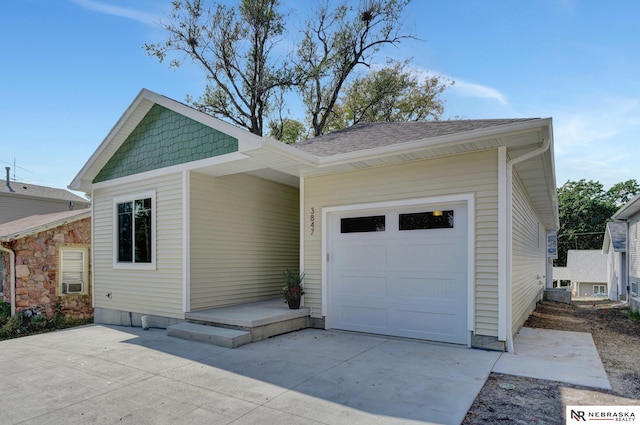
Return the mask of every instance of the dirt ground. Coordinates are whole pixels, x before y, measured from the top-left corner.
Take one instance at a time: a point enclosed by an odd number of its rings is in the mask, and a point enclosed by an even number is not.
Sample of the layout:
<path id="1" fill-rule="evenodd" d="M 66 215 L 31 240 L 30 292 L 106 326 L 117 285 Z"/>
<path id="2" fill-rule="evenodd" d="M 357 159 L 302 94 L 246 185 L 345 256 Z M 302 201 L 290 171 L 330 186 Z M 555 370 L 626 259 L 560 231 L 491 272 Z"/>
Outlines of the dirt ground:
<path id="1" fill-rule="evenodd" d="M 612 387 L 611 391 L 571 385 L 552 381 L 532 379 L 492 373 L 465 417 L 463 424 L 565 424 L 564 411 L 566 405 L 640 405 L 640 322 L 629 319 L 628 307 L 606 300 L 602 301 L 576 301 L 571 305 L 545 301 L 540 303 L 524 325 L 528 327 L 591 333 Z"/>

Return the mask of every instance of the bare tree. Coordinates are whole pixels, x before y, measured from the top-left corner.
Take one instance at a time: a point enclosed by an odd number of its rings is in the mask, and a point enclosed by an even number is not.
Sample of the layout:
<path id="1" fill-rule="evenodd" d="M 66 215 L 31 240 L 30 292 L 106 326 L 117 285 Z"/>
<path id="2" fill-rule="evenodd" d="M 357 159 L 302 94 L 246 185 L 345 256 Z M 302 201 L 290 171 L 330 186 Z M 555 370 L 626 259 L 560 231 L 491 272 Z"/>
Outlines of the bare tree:
<path id="1" fill-rule="evenodd" d="M 309 117 L 314 137 L 323 134 L 343 86 L 356 66 L 361 65 L 370 66 L 370 61 L 383 45 L 395 44 L 411 36 L 401 34 L 401 17 L 404 9 L 411 0 L 364 0 L 356 7 L 351 6 L 349 2 L 345 1 L 331 11 L 326 1 L 317 14 L 309 19 L 303 39 L 297 52 L 297 70 L 305 82 L 299 87 Z"/>
<path id="2" fill-rule="evenodd" d="M 183 52 L 184 58 L 171 60 L 170 66 L 179 67 L 187 58 L 199 65 L 206 72 L 207 82 L 204 94 L 195 102 L 190 96 L 186 99 L 200 110 L 215 116 L 225 118 L 257 135 L 263 135 L 263 118 L 270 108 L 270 101 L 275 91 L 290 85 L 289 73 L 286 62 L 272 60 L 273 49 L 285 32 L 284 17 L 277 9 L 279 5 L 278 0 L 241 0 L 237 9 L 216 3 L 215 8 L 203 6 L 202 0 L 175 1 L 169 21 L 162 24 L 170 37 L 162 44 L 144 44 L 147 53 L 158 58 L 161 63 L 169 52 Z"/>

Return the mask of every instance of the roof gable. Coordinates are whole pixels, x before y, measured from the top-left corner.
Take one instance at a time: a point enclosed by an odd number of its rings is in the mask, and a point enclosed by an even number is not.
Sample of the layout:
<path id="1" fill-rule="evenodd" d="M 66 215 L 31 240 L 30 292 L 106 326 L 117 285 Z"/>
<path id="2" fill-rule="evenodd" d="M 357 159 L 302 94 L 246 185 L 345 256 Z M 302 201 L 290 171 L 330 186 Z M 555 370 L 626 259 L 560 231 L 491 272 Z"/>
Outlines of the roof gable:
<path id="1" fill-rule="evenodd" d="M 93 183 L 100 182 L 143 172 L 212 157 L 238 151 L 238 139 L 155 103 L 100 171 L 94 179 Z"/>
<path id="2" fill-rule="evenodd" d="M 611 246 L 615 252 L 626 252 L 627 246 L 627 224 L 624 222 L 609 222 L 606 226 L 605 236 L 603 243 L 603 252 L 608 253 L 610 246 Z"/>
<path id="3" fill-rule="evenodd" d="M 640 213 L 640 194 L 635 196 L 628 202 L 623 206 L 613 215 L 613 219 L 618 220 L 625 220 L 630 218 L 639 213 Z"/>
<path id="4" fill-rule="evenodd" d="M 136 144 L 129 137 L 155 106 L 160 106 L 175 114 L 172 118 L 162 117 L 166 125 L 156 128 L 146 135 L 155 137 L 157 131 L 181 132 L 173 127 L 172 120 L 192 120 L 183 122 L 189 123 L 188 128 L 199 127 L 195 137 L 205 139 L 218 132 L 230 137 L 223 143 L 230 143 L 217 153 L 220 157 L 227 148 L 233 155 L 257 148 L 261 145 L 262 138 L 179 102 L 143 88 L 138 95 L 117 122 L 72 181 L 68 187 L 73 190 L 90 191 L 94 181 L 127 140 L 131 146 Z M 158 153 L 154 151 L 154 165 L 149 165 L 138 152 L 139 146 L 121 151 L 121 158 L 111 163 L 100 177 L 101 181 L 128 175 L 142 173 L 139 168 L 133 174 L 132 170 L 137 164 L 154 170 L 164 166 L 167 161 L 171 162 L 176 155 L 178 165 L 190 160 L 180 156 L 174 145 L 163 145 L 166 149 L 165 156 L 157 157 Z M 195 148 L 195 152 L 189 141 L 182 138 L 182 142 L 187 144 L 189 156 L 209 155 L 213 152 L 203 153 L 205 149 L 201 146 Z M 231 139 L 235 139 L 236 146 L 234 151 L 232 145 Z"/>

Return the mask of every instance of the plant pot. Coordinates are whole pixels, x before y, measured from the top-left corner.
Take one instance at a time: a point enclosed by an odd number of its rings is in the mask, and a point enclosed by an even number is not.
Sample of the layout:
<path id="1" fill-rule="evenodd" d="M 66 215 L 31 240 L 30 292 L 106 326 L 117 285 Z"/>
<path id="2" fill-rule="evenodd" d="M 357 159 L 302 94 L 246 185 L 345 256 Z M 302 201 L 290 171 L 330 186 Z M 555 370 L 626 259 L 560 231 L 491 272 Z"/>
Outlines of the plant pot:
<path id="1" fill-rule="evenodd" d="M 291 299 L 287 300 L 288 305 L 290 309 L 299 309 L 301 300 L 300 298 L 294 298 L 296 299 Z"/>

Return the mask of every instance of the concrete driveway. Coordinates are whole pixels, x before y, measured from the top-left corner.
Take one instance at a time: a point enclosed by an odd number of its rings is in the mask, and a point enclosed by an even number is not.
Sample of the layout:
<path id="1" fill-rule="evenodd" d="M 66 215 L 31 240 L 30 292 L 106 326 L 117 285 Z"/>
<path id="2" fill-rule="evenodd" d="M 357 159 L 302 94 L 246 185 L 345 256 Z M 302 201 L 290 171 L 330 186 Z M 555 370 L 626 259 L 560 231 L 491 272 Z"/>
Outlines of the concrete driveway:
<path id="1" fill-rule="evenodd" d="M 232 349 L 167 337 L 165 330 L 93 325 L 79 328 L 0 342 L 0 417 L 3 424 L 86 424 L 90 423 L 175 424 L 315 424 L 430 423 L 459 424 L 463 418 L 499 357 L 500 353 L 356 334 L 307 329 Z"/>

